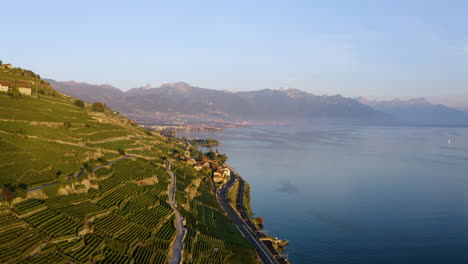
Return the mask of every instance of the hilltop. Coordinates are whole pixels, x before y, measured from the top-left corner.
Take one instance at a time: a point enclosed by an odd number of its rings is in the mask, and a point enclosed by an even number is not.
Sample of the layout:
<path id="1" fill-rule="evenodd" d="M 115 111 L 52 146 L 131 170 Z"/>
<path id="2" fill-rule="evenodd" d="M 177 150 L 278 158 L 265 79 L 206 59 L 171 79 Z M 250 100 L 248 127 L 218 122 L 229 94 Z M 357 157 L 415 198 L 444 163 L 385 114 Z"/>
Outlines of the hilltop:
<path id="1" fill-rule="evenodd" d="M 14 67 L 10 64 L 0 64 L 0 86 L 14 88 L 18 89 L 21 88 L 27 88 L 31 89 L 31 94 L 36 95 L 40 95 L 57 96 L 57 92 L 53 89 L 50 84 L 45 81 L 41 79 L 40 75 L 36 74 L 29 70 L 23 69 L 18 67 Z"/>
<path id="2" fill-rule="evenodd" d="M 212 192 L 211 170 L 196 171 L 187 161 L 187 157 L 202 155 L 197 149 L 175 138 L 164 137 L 157 133 L 140 127 L 133 121 L 113 111 L 103 103 L 87 103 L 56 91 L 45 82 L 41 82 L 38 74 L 24 70 L 4 68 L 0 77 L 0 83 L 13 86 L 31 84 L 30 88 L 38 89 L 38 93 L 15 95 L 0 91 L 0 178 L 2 202 L 0 208 L 0 263 L 166 263 L 174 256 L 172 248 L 179 233 L 176 229 L 178 212 L 185 218 L 184 225 L 185 230 L 182 256 L 185 263 L 205 263 L 209 260 L 221 263 L 257 263 L 255 252 L 249 243 L 226 216 Z M 165 159 L 172 164 L 172 171 L 165 166 Z M 172 206 L 172 191 L 178 208 Z"/>

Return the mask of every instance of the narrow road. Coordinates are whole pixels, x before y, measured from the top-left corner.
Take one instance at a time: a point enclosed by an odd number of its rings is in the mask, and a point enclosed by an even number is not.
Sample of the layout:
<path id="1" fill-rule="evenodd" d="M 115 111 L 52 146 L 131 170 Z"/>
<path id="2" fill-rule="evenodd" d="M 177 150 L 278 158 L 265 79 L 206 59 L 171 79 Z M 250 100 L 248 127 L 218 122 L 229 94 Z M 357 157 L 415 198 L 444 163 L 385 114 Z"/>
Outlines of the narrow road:
<path id="1" fill-rule="evenodd" d="M 261 260 L 265 264 L 277 264 L 279 263 L 272 253 L 260 239 L 259 234 L 254 231 L 244 219 L 238 214 L 236 212 L 229 203 L 228 196 L 230 189 L 236 181 L 244 181 L 239 176 L 231 171 L 231 179 L 225 184 L 217 191 L 216 195 L 218 202 L 226 212 L 228 216 L 247 240 L 253 245 Z M 245 213 L 245 207 L 244 210 Z"/>
<path id="2" fill-rule="evenodd" d="M 171 178 L 171 183 L 169 189 L 169 195 L 168 202 L 175 214 L 175 225 L 177 233 L 173 243 L 170 254 L 169 264 L 180 264 L 182 259 L 183 242 L 183 238 L 186 230 L 183 226 L 183 222 L 184 218 L 182 217 L 180 213 L 177 209 L 177 205 L 175 201 L 175 197 L 176 179 L 174 174 L 171 170 L 171 165 L 169 161 L 166 161 L 166 169 L 169 174 Z"/>

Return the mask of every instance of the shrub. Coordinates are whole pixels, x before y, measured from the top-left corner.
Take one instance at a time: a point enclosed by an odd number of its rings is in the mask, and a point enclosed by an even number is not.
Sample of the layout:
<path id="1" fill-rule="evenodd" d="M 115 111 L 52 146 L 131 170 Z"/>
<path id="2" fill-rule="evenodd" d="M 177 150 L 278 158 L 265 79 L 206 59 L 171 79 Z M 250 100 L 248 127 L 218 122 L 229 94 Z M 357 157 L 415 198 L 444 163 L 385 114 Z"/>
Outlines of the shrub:
<path id="1" fill-rule="evenodd" d="M 74 105 L 75 105 L 81 108 L 82 110 L 85 106 L 85 105 L 83 101 L 81 100 L 75 100 Z"/>
<path id="2" fill-rule="evenodd" d="M 99 102 L 94 102 L 96 103 L 93 103 L 91 108 L 93 112 L 94 111 L 99 112 L 104 112 L 106 108 L 104 104 Z"/>
<path id="3" fill-rule="evenodd" d="M 101 163 L 103 164 L 107 164 L 109 162 L 103 157 L 99 157 L 97 160 Z"/>
<path id="4" fill-rule="evenodd" d="M 118 153 L 121 155 L 126 155 L 126 151 L 123 149 L 118 149 Z"/>
<path id="5" fill-rule="evenodd" d="M 72 125 L 70 121 L 67 121 L 63 123 L 64 128 L 68 129 L 71 128 Z"/>
<path id="6" fill-rule="evenodd" d="M 8 94 L 12 99 L 20 99 L 22 95 L 21 94 L 19 91 L 19 90 L 17 86 L 13 86 L 13 87 L 9 89 Z"/>

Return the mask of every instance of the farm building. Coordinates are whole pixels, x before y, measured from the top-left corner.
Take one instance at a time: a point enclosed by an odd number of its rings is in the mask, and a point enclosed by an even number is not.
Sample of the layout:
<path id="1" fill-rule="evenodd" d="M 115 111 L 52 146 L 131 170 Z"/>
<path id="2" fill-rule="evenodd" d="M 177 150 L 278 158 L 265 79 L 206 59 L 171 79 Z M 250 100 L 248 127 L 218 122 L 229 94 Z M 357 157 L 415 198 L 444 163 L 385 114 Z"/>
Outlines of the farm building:
<path id="1" fill-rule="evenodd" d="M 2 64 L 1 66 L 0 64 L 0 68 L 6 68 L 11 69 L 14 67 L 10 64 Z"/>
<path id="2" fill-rule="evenodd" d="M 32 92 L 31 88 L 20 87 L 19 89 L 18 89 L 21 94 L 26 95 L 31 95 L 32 93 Z"/>
<path id="3" fill-rule="evenodd" d="M 8 92 L 9 88 L 8 86 L 3 86 L 1 83 L 0 86 L 0 92 Z"/>

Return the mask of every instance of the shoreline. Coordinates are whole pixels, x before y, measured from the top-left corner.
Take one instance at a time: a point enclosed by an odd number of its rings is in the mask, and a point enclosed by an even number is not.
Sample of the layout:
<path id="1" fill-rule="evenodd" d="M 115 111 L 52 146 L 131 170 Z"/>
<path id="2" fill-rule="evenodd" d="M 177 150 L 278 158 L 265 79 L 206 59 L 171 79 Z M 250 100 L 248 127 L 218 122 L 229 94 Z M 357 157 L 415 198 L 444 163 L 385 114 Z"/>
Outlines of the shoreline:
<path id="1" fill-rule="evenodd" d="M 254 222 L 252 218 L 250 206 L 250 198 L 245 202 L 245 196 L 250 197 L 250 187 L 245 188 L 246 185 L 249 186 L 247 182 L 237 172 L 231 168 L 231 177 L 229 181 L 221 186 L 221 187 L 215 194 L 219 203 L 227 214 L 238 228 L 245 238 L 249 240 L 259 256 L 262 260 L 263 263 L 287 264 L 291 263 L 280 254 L 284 249 L 284 248 L 289 242 L 276 239 L 265 234 Z M 239 186 L 237 193 L 236 206 L 232 206 L 229 198 L 231 189 L 237 182 Z M 279 250 L 281 247 L 283 250 Z"/>

